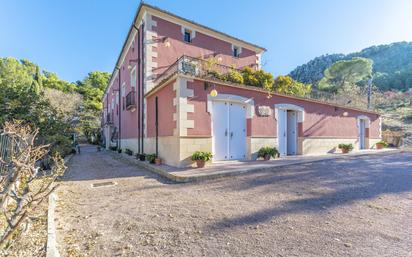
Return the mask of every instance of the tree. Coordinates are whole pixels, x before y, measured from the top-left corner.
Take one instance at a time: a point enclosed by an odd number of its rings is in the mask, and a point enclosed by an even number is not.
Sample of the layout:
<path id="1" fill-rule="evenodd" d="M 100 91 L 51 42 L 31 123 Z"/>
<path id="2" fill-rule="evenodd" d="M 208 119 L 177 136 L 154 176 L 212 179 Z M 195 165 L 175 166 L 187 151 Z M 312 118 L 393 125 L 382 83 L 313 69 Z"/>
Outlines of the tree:
<path id="1" fill-rule="evenodd" d="M 289 76 L 278 76 L 274 81 L 273 87 L 275 92 L 285 94 L 299 96 L 304 96 L 310 93 L 312 89 L 311 85 L 309 84 L 304 84 L 294 80 Z"/>
<path id="2" fill-rule="evenodd" d="M 322 78 L 318 85 L 318 89 L 326 91 L 334 92 L 338 92 L 340 90 L 349 90 L 352 88 L 356 87 L 358 83 L 372 75 L 372 71 L 373 61 L 369 59 L 363 58 L 355 57 L 350 60 L 345 60 L 336 62 L 332 66 L 325 70 L 324 74 L 324 78 Z"/>
<path id="3" fill-rule="evenodd" d="M 53 165 L 51 170 L 46 173 L 38 168 L 38 162 L 44 158 L 50 149 L 49 145 L 35 145 L 38 129 L 33 130 L 30 126 L 17 122 L 12 123 L 6 122 L 3 129 L 3 133 L 14 147 L 15 151 L 9 151 L 9 156 L 5 159 L 0 158 L 0 161 L 8 168 L 4 176 L 0 176 L 0 247 L 6 255 L 8 250 L 14 242 L 28 226 L 31 221 L 30 216 L 34 211 L 57 187 L 54 183 L 57 177 L 63 175 L 65 170 L 64 161 L 60 156 L 56 155 L 53 158 Z"/>
<path id="4" fill-rule="evenodd" d="M 39 129 L 39 139 L 45 143 L 52 143 L 54 150 L 61 151 L 62 156 L 66 154 L 70 151 L 70 135 L 73 130 L 72 124 L 67 121 L 63 112 L 53 107 L 45 96 L 42 87 L 43 78 L 39 74 L 39 67 L 28 61 L 19 61 L 13 58 L 0 58 L 0 128 L 2 128 L 6 121 L 21 120 L 26 124 L 28 124 Z"/>
<path id="5" fill-rule="evenodd" d="M 110 74 L 106 72 L 94 71 L 88 74 L 82 81 L 78 81 L 76 82 L 78 89 L 77 91 L 83 96 L 83 110 L 81 114 L 80 121 L 81 129 L 86 137 L 90 140 L 92 138 L 98 138 L 100 129 L 100 116 L 102 108 L 102 100 L 105 89 L 108 83 L 110 78 Z"/>

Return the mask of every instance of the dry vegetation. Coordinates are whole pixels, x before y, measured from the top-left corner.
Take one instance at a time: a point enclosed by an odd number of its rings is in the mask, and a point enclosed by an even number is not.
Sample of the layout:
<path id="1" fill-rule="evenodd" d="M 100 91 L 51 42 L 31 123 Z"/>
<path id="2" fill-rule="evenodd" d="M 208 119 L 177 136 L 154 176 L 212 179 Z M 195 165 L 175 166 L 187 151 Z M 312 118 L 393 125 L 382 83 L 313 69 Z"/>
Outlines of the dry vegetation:
<path id="1" fill-rule="evenodd" d="M 38 130 L 34 130 L 20 122 L 14 123 L 6 123 L 2 132 L 11 139 L 12 146 L 17 150 L 13 151 L 8 150 L 9 156 L 1 158 L 0 161 L 7 166 L 6 172 L 0 175 L 0 208 L 1 213 L 0 220 L 0 237 L 1 255 L 20 255 L 25 256 L 24 252 L 30 252 L 31 255 L 42 255 L 39 251 L 44 250 L 44 245 L 39 245 L 37 238 L 32 236 L 37 234 L 41 237 L 46 233 L 45 229 L 46 209 L 47 199 L 50 193 L 54 191 L 57 186 L 54 183 L 57 178 L 63 174 L 66 168 L 63 159 L 57 155 L 52 157 L 52 166 L 51 170 L 46 171 L 39 169 L 39 161 L 48 155 L 49 151 L 49 145 L 36 145 L 35 142 Z M 30 245 L 36 249 L 30 249 Z"/>

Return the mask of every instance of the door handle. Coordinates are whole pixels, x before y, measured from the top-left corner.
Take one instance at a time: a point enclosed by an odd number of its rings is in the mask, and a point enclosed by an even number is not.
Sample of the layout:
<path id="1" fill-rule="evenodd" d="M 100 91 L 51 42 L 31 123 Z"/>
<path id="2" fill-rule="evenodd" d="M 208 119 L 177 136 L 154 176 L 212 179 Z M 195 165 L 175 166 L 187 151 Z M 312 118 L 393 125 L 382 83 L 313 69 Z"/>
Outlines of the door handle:
<path id="1" fill-rule="evenodd" d="M 230 135 L 231 139 L 233 136 L 233 132 L 231 132 Z"/>
<path id="2" fill-rule="evenodd" d="M 229 135 L 228 134 L 227 128 L 225 131 L 225 136 Z"/>

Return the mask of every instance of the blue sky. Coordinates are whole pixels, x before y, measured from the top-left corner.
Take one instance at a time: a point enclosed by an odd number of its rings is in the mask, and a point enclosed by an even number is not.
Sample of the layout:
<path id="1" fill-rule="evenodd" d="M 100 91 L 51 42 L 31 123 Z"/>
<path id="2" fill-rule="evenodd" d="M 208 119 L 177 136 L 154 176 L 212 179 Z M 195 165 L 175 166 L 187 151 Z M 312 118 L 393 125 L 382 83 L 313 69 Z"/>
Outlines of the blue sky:
<path id="1" fill-rule="evenodd" d="M 267 48 L 264 58 L 264 69 L 277 75 L 286 74 L 296 67 L 319 55 L 329 53 L 349 53 L 376 44 L 384 44 L 399 41 L 412 41 L 412 0 L 347 0 L 343 1 L 321 0 L 263 0 L 259 1 L 237 0 L 207 0 L 202 1 L 178 0 L 150 0 L 146 2 L 200 23 Z M 134 0 L 0 0 L 0 56 L 10 56 L 32 60 L 46 70 L 55 72 L 62 78 L 69 81 L 81 80 L 91 70 L 112 71 L 139 2 Z"/>

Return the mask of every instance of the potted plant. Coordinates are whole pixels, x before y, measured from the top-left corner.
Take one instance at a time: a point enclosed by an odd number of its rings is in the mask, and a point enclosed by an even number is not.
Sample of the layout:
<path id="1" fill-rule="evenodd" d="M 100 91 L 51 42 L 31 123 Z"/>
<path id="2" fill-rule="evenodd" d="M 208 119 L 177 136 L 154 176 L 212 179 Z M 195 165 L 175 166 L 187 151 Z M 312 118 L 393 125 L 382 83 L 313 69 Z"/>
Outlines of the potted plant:
<path id="1" fill-rule="evenodd" d="M 342 153 L 344 154 L 348 153 L 353 150 L 353 145 L 351 144 L 342 144 L 344 143 L 340 144 L 339 143 L 338 148 L 341 149 Z"/>
<path id="2" fill-rule="evenodd" d="M 118 153 L 122 153 L 122 149 L 120 148 L 117 149 Z"/>
<path id="3" fill-rule="evenodd" d="M 210 160 L 211 160 L 212 156 L 213 155 L 209 152 L 197 151 L 193 153 L 191 159 L 196 162 L 198 168 L 202 168 L 204 167 L 206 162 Z"/>
<path id="4" fill-rule="evenodd" d="M 263 158 L 265 161 L 270 160 L 271 157 L 276 158 L 276 157 L 278 154 L 277 148 L 276 147 L 272 147 L 267 146 L 260 148 L 258 152 L 258 158 Z"/>
<path id="5" fill-rule="evenodd" d="M 101 146 L 99 145 L 97 145 L 97 151 L 101 151 Z"/>
<path id="6" fill-rule="evenodd" d="M 156 156 L 155 160 L 155 164 L 158 165 L 162 164 L 161 163 L 161 158 L 160 158 Z"/>
<path id="7" fill-rule="evenodd" d="M 156 155 L 157 154 L 147 154 L 146 157 L 147 161 L 149 161 L 149 163 L 153 164 L 155 163 Z"/>
<path id="8" fill-rule="evenodd" d="M 138 154 L 138 159 L 141 161 L 145 161 L 146 159 L 146 154 L 142 153 L 143 154 Z"/>
<path id="9" fill-rule="evenodd" d="M 388 147 L 388 143 L 382 140 L 376 143 L 376 149 L 382 149 Z"/>
<path id="10" fill-rule="evenodd" d="M 125 149 L 125 153 L 129 155 L 133 155 L 133 151 L 127 148 Z"/>

